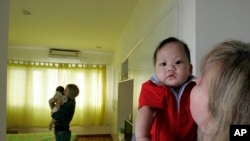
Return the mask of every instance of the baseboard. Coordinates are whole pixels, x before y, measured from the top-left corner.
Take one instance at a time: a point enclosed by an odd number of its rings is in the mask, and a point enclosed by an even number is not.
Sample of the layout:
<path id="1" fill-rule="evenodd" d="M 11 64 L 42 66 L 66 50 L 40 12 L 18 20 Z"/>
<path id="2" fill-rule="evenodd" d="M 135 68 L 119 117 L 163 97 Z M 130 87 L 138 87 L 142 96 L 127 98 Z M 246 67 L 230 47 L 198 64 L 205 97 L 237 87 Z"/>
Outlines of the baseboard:
<path id="1" fill-rule="evenodd" d="M 7 134 L 18 134 L 18 131 L 14 130 L 7 130 Z"/>
<path id="2" fill-rule="evenodd" d="M 77 135 L 77 137 L 111 137 L 111 135 L 109 134 L 86 134 L 82 135 Z"/>

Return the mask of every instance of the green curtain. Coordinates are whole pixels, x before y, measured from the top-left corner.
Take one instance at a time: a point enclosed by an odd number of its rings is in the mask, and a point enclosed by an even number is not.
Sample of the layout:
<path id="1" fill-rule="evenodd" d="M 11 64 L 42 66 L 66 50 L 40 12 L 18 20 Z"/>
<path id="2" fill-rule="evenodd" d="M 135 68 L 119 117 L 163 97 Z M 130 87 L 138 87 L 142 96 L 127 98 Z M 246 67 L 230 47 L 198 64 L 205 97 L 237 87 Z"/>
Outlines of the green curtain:
<path id="1" fill-rule="evenodd" d="M 55 94 L 55 90 L 57 86 L 61 85 L 65 87 L 67 84 L 72 83 L 76 84 L 80 90 L 78 97 L 76 97 L 76 105 L 75 114 L 71 123 L 71 127 L 75 125 L 80 126 L 107 125 L 108 119 L 108 115 L 106 93 L 106 65 L 94 65 L 72 64 L 51 63 L 43 62 L 35 62 L 12 60 L 8 62 L 7 73 L 7 128 L 18 127 L 47 127 L 51 119 L 51 112 L 47 101 Z"/>

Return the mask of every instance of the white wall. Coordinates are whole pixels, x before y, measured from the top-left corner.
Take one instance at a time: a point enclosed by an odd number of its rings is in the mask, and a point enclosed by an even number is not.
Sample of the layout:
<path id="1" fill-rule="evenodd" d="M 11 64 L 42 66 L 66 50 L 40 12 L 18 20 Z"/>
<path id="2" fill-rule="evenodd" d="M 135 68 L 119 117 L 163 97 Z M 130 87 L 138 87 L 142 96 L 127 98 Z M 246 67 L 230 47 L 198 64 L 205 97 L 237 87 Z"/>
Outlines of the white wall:
<path id="1" fill-rule="evenodd" d="M 195 25 L 196 37 L 195 41 L 196 47 L 196 58 L 197 64 L 200 64 L 200 60 L 209 49 L 217 43 L 222 41 L 226 39 L 237 39 L 250 42 L 250 1 L 248 0 L 196 0 L 196 21 Z M 197 66 L 197 73 L 199 68 Z"/>
<path id="2" fill-rule="evenodd" d="M 35 61 L 53 62 L 70 63 L 74 63 L 93 64 L 107 64 L 112 65 L 113 63 L 113 54 L 109 52 L 99 52 L 89 51 L 79 50 L 81 53 L 79 60 L 75 59 L 55 58 L 50 58 L 49 55 L 49 49 L 44 47 L 39 47 L 21 46 L 9 46 L 8 53 L 8 59 L 15 59 Z"/>
<path id="3" fill-rule="evenodd" d="M 103 52 L 91 51 L 79 50 L 81 53 L 79 60 L 75 59 L 55 58 L 50 58 L 49 55 L 49 50 L 48 48 L 40 47 L 24 46 L 13 46 L 9 45 L 8 54 L 8 59 L 24 60 L 37 61 L 51 62 L 72 63 L 94 64 L 105 64 L 112 65 L 113 63 L 113 54 L 109 52 Z"/>
<path id="4" fill-rule="evenodd" d="M 128 23 L 127 27 L 124 32 L 122 37 L 115 51 L 115 63 L 114 61 L 115 67 L 120 65 L 133 51 L 147 35 L 151 32 L 153 28 L 155 28 L 165 15 L 169 10 L 169 8 L 173 7 L 177 0 L 159 0 L 155 1 L 149 0 L 138 0 L 138 2 Z"/>
<path id="5" fill-rule="evenodd" d="M 192 62 L 194 66 L 194 74 L 199 75 L 199 65 L 202 58 L 213 46 L 219 42 L 223 41 L 227 39 L 237 39 L 245 41 L 250 41 L 250 7 L 250 1 L 248 0 L 195 0 L 180 0 L 181 29 L 182 29 L 181 37 L 187 42 L 190 47 L 191 53 Z"/>
<path id="6" fill-rule="evenodd" d="M 7 59 L 8 41 L 8 26 L 9 8 L 9 1 L 7 0 L 0 0 L 0 51 L 1 49 L 0 54 L 0 111 L 1 115 L 0 126 L 0 139 L 1 141 L 5 141 L 6 139 L 6 89 L 7 89 L 6 85 L 7 77 L 6 79 L 7 73 Z"/>
<path id="7" fill-rule="evenodd" d="M 196 59 L 196 46 L 195 42 L 196 38 L 196 22 L 195 11 L 196 11 L 195 7 L 196 3 L 194 2 L 197 0 L 180 0 L 179 3 L 178 8 L 179 6 L 179 37 L 185 41 L 189 47 L 191 56 L 191 62 L 193 66 L 193 74 L 196 74 L 196 66 L 197 68 Z"/>

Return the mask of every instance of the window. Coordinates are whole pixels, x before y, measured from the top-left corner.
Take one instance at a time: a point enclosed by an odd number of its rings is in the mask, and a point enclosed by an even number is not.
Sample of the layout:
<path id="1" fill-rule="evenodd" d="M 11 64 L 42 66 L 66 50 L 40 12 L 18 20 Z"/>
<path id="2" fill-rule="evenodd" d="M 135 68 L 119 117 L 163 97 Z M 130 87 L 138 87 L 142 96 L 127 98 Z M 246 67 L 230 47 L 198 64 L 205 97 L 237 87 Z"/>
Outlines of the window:
<path id="1" fill-rule="evenodd" d="M 107 102 L 105 101 L 106 97 L 106 65 L 94 65 L 72 64 L 65 64 L 37 62 L 17 61 L 10 61 L 8 65 L 7 80 L 7 127 L 47 127 L 51 118 L 50 114 L 51 112 L 47 101 L 55 94 L 55 90 L 57 86 L 61 85 L 65 87 L 67 84 L 72 83 L 76 84 L 81 91 L 76 99 L 76 107 L 74 116 L 71 125 L 83 126 L 88 125 L 103 125 L 107 124 Z"/>

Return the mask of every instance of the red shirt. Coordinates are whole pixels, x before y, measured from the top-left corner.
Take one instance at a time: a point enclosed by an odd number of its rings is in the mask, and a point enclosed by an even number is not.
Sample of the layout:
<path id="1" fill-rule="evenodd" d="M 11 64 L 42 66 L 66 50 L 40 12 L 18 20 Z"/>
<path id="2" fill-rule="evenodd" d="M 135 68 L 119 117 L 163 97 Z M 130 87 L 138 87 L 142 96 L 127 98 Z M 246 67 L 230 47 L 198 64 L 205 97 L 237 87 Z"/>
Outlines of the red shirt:
<path id="1" fill-rule="evenodd" d="M 149 80 L 142 85 L 141 91 L 139 99 L 139 108 L 143 106 L 147 106 L 154 107 L 158 109 L 151 129 L 151 141 L 195 141 L 197 134 L 197 126 L 193 120 L 190 110 L 189 105 L 190 107 L 190 92 L 193 86 L 195 85 L 194 82 L 191 82 L 184 87 L 183 92 L 180 98 L 179 102 L 173 93 L 166 86 L 162 85 L 158 85 Z"/>

